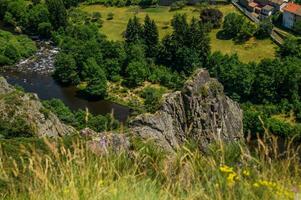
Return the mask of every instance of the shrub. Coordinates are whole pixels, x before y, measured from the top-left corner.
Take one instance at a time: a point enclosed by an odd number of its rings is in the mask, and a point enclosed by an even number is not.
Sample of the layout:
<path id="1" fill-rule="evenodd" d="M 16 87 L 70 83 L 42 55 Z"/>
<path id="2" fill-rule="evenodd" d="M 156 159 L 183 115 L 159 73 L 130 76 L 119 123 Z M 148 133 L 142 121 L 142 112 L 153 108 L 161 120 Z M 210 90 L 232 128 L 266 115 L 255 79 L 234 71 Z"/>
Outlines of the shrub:
<path id="1" fill-rule="evenodd" d="M 256 32 L 256 37 L 262 39 L 270 37 L 271 31 L 272 33 L 273 26 L 272 22 L 269 20 L 264 20 L 260 22 L 258 29 Z"/>
<path id="2" fill-rule="evenodd" d="M 38 33 L 41 37 L 45 38 L 49 38 L 51 37 L 52 27 L 51 23 L 45 22 L 41 23 L 38 26 Z"/>
<path id="3" fill-rule="evenodd" d="M 203 9 L 200 14 L 200 18 L 202 23 L 207 23 L 211 24 L 212 28 L 220 28 L 221 24 L 222 24 L 223 14 L 220 10 L 212 8 L 205 8 L 207 9 Z"/>
<path id="4" fill-rule="evenodd" d="M 0 55 L 0 66 L 6 65 L 10 65 L 14 62 L 11 60 L 7 57 L 3 55 Z"/>
<path id="5" fill-rule="evenodd" d="M 152 87 L 147 87 L 142 91 L 141 95 L 145 100 L 144 102 L 145 110 L 152 113 L 158 110 L 158 109 L 160 105 L 160 101 L 162 96 L 164 92 L 165 91 Z"/>

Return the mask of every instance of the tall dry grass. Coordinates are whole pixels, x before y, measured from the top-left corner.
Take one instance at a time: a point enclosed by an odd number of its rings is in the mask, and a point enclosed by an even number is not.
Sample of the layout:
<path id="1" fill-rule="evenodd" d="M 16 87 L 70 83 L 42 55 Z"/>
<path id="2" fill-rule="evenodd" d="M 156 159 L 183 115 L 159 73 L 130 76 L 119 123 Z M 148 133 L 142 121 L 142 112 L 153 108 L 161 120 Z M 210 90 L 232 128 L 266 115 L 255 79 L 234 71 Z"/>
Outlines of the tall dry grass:
<path id="1" fill-rule="evenodd" d="M 287 145 L 286 151 L 280 149 L 275 137 L 269 136 L 262 139 L 257 138 L 255 151 L 240 143 L 231 143 L 225 144 L 221 142 L 211 145 L 205 153 L 200 153 L 194 143 L 190 142 L 174 153 L 166 153 L 157 148 L 151 143 L 146 143 L 138 140 L 133 142 L 134 146 L 132 152 L 122 152 L 118 154 L 111 153 L 104 156 L 96 155 L 90 152 L 85 145 L 85 141 L 79 138 L 73 139 L 69 146 L 62 141 L 43 139 L 43 151 L 29 146 L 14 147 L 20 150 L 14 157 L 10 156 L 10 152 L 3 148 L 0 152 L 0 199 L 32 199 L 36 200 L 51 199 L 70 199 L 74 200 L 81 199 L 87 200 L 110 199 L 232 199 L 297 199 L 301 192 L 301 176 L 300 157 L 297 153 L 298 149 L 292 147 L 292 142 Z"/>

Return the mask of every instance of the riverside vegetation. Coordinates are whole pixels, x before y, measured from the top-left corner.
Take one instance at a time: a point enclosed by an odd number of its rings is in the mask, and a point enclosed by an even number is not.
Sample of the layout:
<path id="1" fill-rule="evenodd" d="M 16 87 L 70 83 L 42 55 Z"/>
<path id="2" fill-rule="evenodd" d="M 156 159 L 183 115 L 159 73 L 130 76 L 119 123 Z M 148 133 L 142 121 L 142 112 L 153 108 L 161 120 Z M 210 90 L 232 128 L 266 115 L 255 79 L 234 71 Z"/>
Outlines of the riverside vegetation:
<path id="1" fill-rule="evenodd" d="M 123 199 L 127 196 L 131 199 L 218 199 L 293 199 L 300 191 L 300 162 L 296 143 L 300 142 L 301 130 L 301 42 L 297 39 L 287 39 L 282 46 L 277 49 L 276 56 L 256 62 L 242 62 L 237 55 L 228 55 L 218 52 L 211 53 L 210 32 L 218 31 L 220 37 L 227 38 L 239 43 L 249 42 L 253 38 L 267 38 L 271 29 L 270 22 L 264 22 L 258 26 L 251 23 L 239 14 L 230 13 L 225 16 L 219 10 L 205 7 L 200 11 L 197 17 L 189 18 L 184 14 L 175 14 L 171 21 L 172 31 L 160 39 L 157 23 L 147 14 L 143 20 L 134 15 L 129 19 L 123 35 L 125 41 L 109 41 L 101 31 L 104 18 L 99 12 L 88 13 L 77 7 L 80 1 L 48 0 L 44 1 L 4 0 L 0 2 L 0 20 L 10 27 L 29 36 L 33 35 L 52 40 L 61 49 L 56 58 L 54 77 L 60 84 L 77 86 L 80 95 L 93 99 L 112 99 L 132 107 L 137 113 L 154 112 L 160 108 L 163 93 L 181 89 L 184 82 L 199 68 L 205 68 L 223 84 L 225 92 L 229 97 L 239 102 L 244 111 L 244 135 L 257 139 L 258 146 L 254 149 L 233 141 L 225 144 L 219 140 L 209 145 L 206 151 L 200 152 L 195 141 L 189 141 L 171 154 L 163 151 L 150 141 L 147 142 L 134 138 L 129 152 L 110 153 L 104 156 L 94 155 L 86 147 L 85 139 L 75 135 L 71 137 L 66 136 L 60 139 L 34 138 L 32 134 L 16 136 L 10 133 L 30 132 L 30 128 L 21 123 L 17 123 L 6 126 L 6 122 L 0 123 L 1 143 L 0 172 L 0 195 L 4 199 Z M 57 99 L 43 102 L 43 107 L 40 111 L 43 115 L 50 112 L 56 114 L 61 121 L 73 126 L 78 130 L 89 127 L 97 131 L 127 132 L 127 127 L 120 126 L 111 116 L 93 116 L 86 111 L 72 112 Z M 9 41 L 6 46 L 0 47 L 0 58 L 5 61 L 3 65 L 13 64 L 23 57 L 27 57 L 35 51 L 34 43 L 25 36 L 17 36 L 1 31 L 1 35 Z M 290 141 L 285 152 L 279 151 L 276 139 L 270 133 Z M 114 18 L 113 12 L 106 20 Z M 6 99 L 4 94 L 0 100 Z"/>

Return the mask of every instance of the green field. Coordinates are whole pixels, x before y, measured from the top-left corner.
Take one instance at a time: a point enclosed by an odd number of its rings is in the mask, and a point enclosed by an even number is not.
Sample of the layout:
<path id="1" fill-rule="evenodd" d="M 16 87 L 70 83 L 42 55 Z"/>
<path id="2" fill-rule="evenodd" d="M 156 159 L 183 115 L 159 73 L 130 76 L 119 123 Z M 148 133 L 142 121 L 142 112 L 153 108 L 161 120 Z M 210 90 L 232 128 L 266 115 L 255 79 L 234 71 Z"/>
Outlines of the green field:
<path id="1" fill-rule="evenodd" d="M 96 12 L 100 12 L 102 16 L 104 21 L 103 26 L 101 30 L 110 40 L 122 40 L 122 36 L 127 24 L 129 18 L 136 14 L 142 21 L 144 17 L 148 14 L 151 18 L 155 20 L 159 28 L 160 38 L 163 38 L 164 36 L 172 31 L 172 27 L 170 26 L 170 22 L 173 16 L 177 13 L 186 13 L 190 20 L 193 16 L 197 18 L 199 17 L 199 13 L 200 7 L 194 7 L 188 6 L 180 10 L 171 12 L 168 7 L 159 7 L 142 9 L 142 8 L 134 6 L 128 7 L 106 7 L 102 5 L 82 5 L 81 8 L 85 11 L 91 13 Z M 241 60 L 245 62 L 254 61 L 258 61 L 264 58 L 273 58 L 275 53 L 275 49 L 276 45 L 270 40 L 257 40 L 253 38 L 249 41 L 243 44 L 237 44 L 231 40 L 222 40 L 217 38 L 216 34 L 219 30 L 215 30 L 210 34 L 212 50 L 215 51 L 220 51 L 224 53 L 237 53 Z M 231 12 L 239 12 L 234 6 L 230 5 L 219 5 L 214 7 L 219 9 L 226 15 Z M 108 13 L 113 13 L 115 17 L 111 20 L 106 20 Z"/>

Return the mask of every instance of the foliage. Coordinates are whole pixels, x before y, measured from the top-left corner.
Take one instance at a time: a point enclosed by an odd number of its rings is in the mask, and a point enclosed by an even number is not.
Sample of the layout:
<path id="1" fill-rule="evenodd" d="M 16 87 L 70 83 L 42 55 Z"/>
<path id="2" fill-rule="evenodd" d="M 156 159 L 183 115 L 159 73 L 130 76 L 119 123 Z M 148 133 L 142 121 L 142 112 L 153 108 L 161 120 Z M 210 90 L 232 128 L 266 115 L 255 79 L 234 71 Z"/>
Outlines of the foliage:
<path id="1" fill-rule="evenodd" d="M 148 80 L 154 83 L 158 83 L 162 85 L 171 89 L 181 89 L 183 85 L 184 79 L 180 74 L 175 71 L 174 72 L 172 71 L 168 68 L 164 66 L 153 66 L 153 68 L 151 68 L 151 72 L 149 77 Z"/>
<path id="2" fill-rule="evenodd" d="M 21 58 L 25 58 L 31 56 L 37 49 L 35 43 L 26 36 L 24 35 L 14 35 L 8 32 L 0 30 L 0 43 L 2 44 L 0 47 L 0 66 L 3 65 L 10 65 L 15 63 L 21 59 Z"/>
<path id="3" fill-rule="evenodd" d="M 79 83 L 79 77 L 77 73 L 77 68 L 75 60 L 72 55 L 67 54 L 63 53 L 61 53 L 56 57 L 55 64 L 55 68 L 54 77 L 59 81 L 64 84 L 75 84 Z"/>
<path id="4" fill-rule="evenodd" d="M 236 56 L 223 56 L 218 53 L 217 54 L 213 54 L 209 63 L 210 68 L 209 69 L 211 74 L 219 79 L 223 84 L 227 93 L 233 98 L 243 101 L 250 101 L 254 103 L 278 103 L 283 99 L 287 99 L 291 101 L 297 100 L 300 96 L 300 84 L 301 74 L 300 59 L 296 58 L 288 58 L 283 60 L 277 59 L 273 60 L 269 59 L 265 59 L 256 65 L 252 64 L 244 64 L 240 62 Z"/>
<path id="5" fill-rule="evenodd" d="M 146 63 L 142 61 L 133 61 L 131 62 L 130 62 L 126 69 L 127 79 L 127 84 L 132 87 L 135 86 L 137 86 L 141 84 L 145 81 L 148 76 L 149 72 L 147 68 Z"/>
<path id="6" fill-rule="evenodd" d="M 242 26 L 240 31 L 237 36 L 238 39 L 244 41 L 249 39 L 255 34 L 257 30 L 257 26 L 254 23 L 250 22 L 244 22 Z"/>
<path id="7" fill-rule="evenodd" d="M 278 52 L 278 55 L 281 57 L 296 57 L 301 58 L 301 40 L 293 38 L 287 38 L 281 46 Z"/>
<path id="8" fill-rule="evenodd" d="M 271 31 L 272 33 L 273 26 L 272 22 L 268 19 L 266 20 L 264 20 L 260 21 L 260 23 L 258 29 L 256 33 L 256 37 L 260 39 L 262 39 L 270 37 Z"/>
<path id="9" fill-rule="evenodd" d="M 154 20 L 151 20 L 149 16 L 147 14 L 144 20 L 143 33 L 143 37 L 144 43 L 146 47 L 146 56 L 151 58 L 155 58 L 157 56 L 158 50 L 159 40 L 159 36 L 158 29 Z"/>
<path id="10" fill-rule="evenodd" d="M 234 13 L 229 13 L 231 14 L 226 15 L 224 19 L 223 28 L 224 35 L 225 35 L 230 38 L 233 38 L 237 36 L 240 32 L 245 22 L 244 17 L 242 15 Z"/>
<path id="11" fill-rule="evenodd" d="M 86 88 L 84 90 L 87 94 L 93 97 L 98 97 L 102 98 L 106 96 L 107 92 L 107 81 L 105 73 L 103 69 L 99 66 L 94 58 L 89 58 L 84 64 L 84 68 L 83 73 L 85 73 L 87 84 Z"/>
<path id="12" fill-rule="evenodd" d="M 66 123 L 71 125 L 77 129 L 80 130 L 87 127 L 92 129 L 93 130 L 98 132 L 105 131 L 109 131 L 115 129 L 119 126 L 119 122 L 116 120 L 110 115 L 109 114 L 105 116 L 101 115 L 94 115 L 81 110 L 75 111 L 71 111 L 61 100 L 55 99 L 51 99 L 53 100 L 42 101 L 43 105 L 48 109 L 54 113 L 59 117 L 59 119 Z"/>
<path id="13" fill-rule="evenodd" d="M 159 63 L 169 67 L 179 72 L 184 72 L 185 74 L 189 74 L 193 72 L 195 68 L 203 66 L 207 61 L 210 51 L 210 42 L 208 37 L 208 33 L 205 27 L 194 18 L 192 19 L 190 24 L 188 24 L 186 15 L 182 15 L 176 14 L 172 20 L 173 34 L 169 35 L 163 39 L 158 58 Z"/>
<path id="14" fill-rule="evenodd" d="M 220 28 L 222 23 L 223 18 L 223 14 L 220 10 L 212 8 L 204 8 L 206 9 L 202 9 L 200 13 L 200 18 L 201 22 L 206 24 L 209 23 L 212 27 L 213 28 Z"/>
<path id="15" fill-rule="evenodd" d="M 142 91 L 141 96 L 142 97 L 145 99 L 144 103 L 146 111 L 152 113 L 158 110 L 160 105 L 160 101 L 162 96 L 164 92 L 164 90 L 152 87 L 147 87 Z"/>
<path id="16" fill-rule="evenodd" d="M 301 22 L 300 21 L 296 21 L 294 25 L 294 31 L 299 34 L 301 34 Z"/>
<path id="17" fill-rule="evenodd" d="M 125 41 L 128 43 L 132 43 L 139 42 L 141 40 L 143 32 L 143 30 L 142 26 L 139 21 L 138 17 L 134 16 L 134 17 L 129 19 L 125 33 Z"/>
<path id="18" fill-rule="evenodd" d="M 53 26 L 56 30 L 61 27 L 65 27 L 67 24 L 67 12 L 64 4 L 62 0 L 46 0 L 46 4 L 49 11 L 50 15 L 51 22 Z"/>
<path id="19" fill-rule="evenodd" d="M 170 7 L 170 11 L 174 11 L 179 10 L 183 8 L 184 8 L 185 4 L 186 6 L 187 1 L 185 0 L 177 0 L 173 2 Z"/>
<path id="20" fill-rule="evenodd" d="M 32 137 L 34 133 L 33 131 L 33 127 L 22 117 L 17 117 L 10 120 L 4 120 L 0 119 L 0 137 L 2 138 L 6 138 L 25 137 Z"/>

